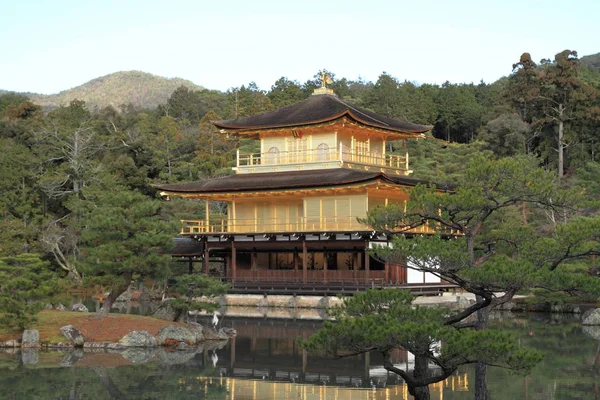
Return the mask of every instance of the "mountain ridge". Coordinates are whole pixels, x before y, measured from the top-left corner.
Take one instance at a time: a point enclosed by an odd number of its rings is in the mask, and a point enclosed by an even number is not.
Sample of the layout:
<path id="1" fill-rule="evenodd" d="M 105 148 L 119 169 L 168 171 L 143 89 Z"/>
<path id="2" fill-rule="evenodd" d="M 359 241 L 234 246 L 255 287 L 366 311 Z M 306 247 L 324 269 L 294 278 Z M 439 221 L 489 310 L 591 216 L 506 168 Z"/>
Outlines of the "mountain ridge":
<path id="1" fill-rule="evenodd" d="M 164 104 L 174 91 L 181 86 L 185 86 L 192 90 L 204 90 L 205 88 L 188 80 L 180 78 L 167 78 L 141 71 L 120 71 L 96 78 L 76 87 L 62 91 L 56 94 L 20 93 L 28 97 L 35 103 L 45 108 L 54 108 L 67 105 L 74 100 L 84 100 L 88 107 L 100 109 L 111 106 L 117 109 L 122 105 L 132 104 L 138 108 L 156 108 L 159 104 Z M 9 92 L 0 89 L 0 93 Z"/>

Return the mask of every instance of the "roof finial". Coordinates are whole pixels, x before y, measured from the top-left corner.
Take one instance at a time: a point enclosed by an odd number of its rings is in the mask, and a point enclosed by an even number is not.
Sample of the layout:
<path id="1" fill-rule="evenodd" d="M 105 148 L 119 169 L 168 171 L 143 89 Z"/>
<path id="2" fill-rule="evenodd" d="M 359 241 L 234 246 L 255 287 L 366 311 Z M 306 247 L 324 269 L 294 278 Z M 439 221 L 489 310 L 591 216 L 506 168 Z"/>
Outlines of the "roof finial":
<path id="1" fill-rule="evenodd" d="M 313 94 L 314 95 L 326 94 L 335 95 L 334 91 L 331 89 L 327 88 L 326 84 L 331 84 L 334 82 L 333 81 L 330 74 L 325 70 L 321 71 L 320 71 L 318 75 L 321 82 L 321 87 L 314 89 Z"/>

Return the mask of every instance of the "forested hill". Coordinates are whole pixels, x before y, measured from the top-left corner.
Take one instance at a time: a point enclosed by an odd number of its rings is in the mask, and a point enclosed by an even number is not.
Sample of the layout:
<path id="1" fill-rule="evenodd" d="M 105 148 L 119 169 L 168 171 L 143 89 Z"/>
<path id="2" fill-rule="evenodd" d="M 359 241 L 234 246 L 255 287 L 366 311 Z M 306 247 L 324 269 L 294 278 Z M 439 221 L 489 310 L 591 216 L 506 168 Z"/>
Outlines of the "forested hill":
<path id="1" fill-rule="evenodd" d="M 129 71 L 125 72 L 118 72 L 94 79 L 80 86 L 51 95 L 27 94 L 32 101 L 46 108 L 52 108 L 68 104 L 73 100 L 84 100 L 90 109 L 101 108 L 111 105 L 117 109 L 123 104 L 132 104 L 137 107 L 144 108 L 155 108 L 160 104 L 164 104 L 171 95 L 178 87 L 183 86 L 193 90 L 200 90 L 204 88 L 188 80 L 177 78 L 166 78 L 139 71 Z"/>
<path id="2" fill-rule="evenodd" d="M 596 54 L 584 56 L 580 59 L 581 63 L 585 65 L 589 68 L 597 72 L 600 72 L 600 53 L 596 53 Z"/>

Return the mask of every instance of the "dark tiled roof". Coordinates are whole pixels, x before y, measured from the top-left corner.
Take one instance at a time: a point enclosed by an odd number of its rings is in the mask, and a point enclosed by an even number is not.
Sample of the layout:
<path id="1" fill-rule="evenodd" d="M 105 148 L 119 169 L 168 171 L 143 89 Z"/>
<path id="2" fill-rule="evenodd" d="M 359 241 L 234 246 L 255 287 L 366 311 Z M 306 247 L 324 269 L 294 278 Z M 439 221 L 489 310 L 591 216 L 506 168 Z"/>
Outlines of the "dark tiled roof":
<path id="1" fill-rule="evenodd" d="M 422 133 L 429 131 L 431 127 L 409 123 L 378 115 L 373 112 L 351 105 L 332 95 L 314 95 L 309 98 L 291 105 L 276 110 L 253 116 L 230 120 L 212 121 L 217 128 L 237 130 L 248 130 L 289 127 L 316 124 L 327 122 L 346 116 L 365 125 L 403 133 Z"/>
<path id="2" fill-rule="evenodd" d="M 389 183 L 407 186 L 414 186 L 419 183 L 432 183 L 425 180 L 412 178 L 404 176 L 392 176 L 377 172 L 369 172 L 359 171 L 343 168 L 332 169 L 248 174 L 238 174 L 225 177 L 187 183 L 175 184 L 153 185 L 156 189 L 177 193 L 209 193 L 293 189 L 339 186 L 343 185 L 367 182 L 378 179 Z M 451 189 L 450 187 L 438 185 L 441 190 Z"/>
<path id="3" fill-rule="evenodd" d="M 174 238 L 174 248 L 170 252 L 171 255 L 176 256 L 201 256 L 203 253 L 204 247 L 203 243 L 192 239 L 186 238 Z"/>

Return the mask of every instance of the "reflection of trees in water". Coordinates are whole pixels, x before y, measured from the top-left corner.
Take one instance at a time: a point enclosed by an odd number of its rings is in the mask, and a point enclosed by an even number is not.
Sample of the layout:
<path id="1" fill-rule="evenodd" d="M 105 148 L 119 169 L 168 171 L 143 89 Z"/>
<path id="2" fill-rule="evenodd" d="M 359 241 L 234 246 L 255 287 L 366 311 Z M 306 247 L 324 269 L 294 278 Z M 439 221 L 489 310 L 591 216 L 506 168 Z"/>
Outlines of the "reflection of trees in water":
<path id="1" fill-rule="evenodd" d="M 235 387 L 236 393 L 255 384 L 246 378 L 221 379 L 220 374 L 226 375 L 231 362 L 231 347 L 217 350 L 218 360 L 215 368 L 212 362 L 213 349 L 196 354 L 183 364 L 169 365 L 154 358 L 155 362 L 108 368 L 101 366 L 91 368 L 81 367 L 57 368 L 67 355 L 63 352 L 40 352 L 38 365 L 23 367 L 19 351 L 0 350 L 0 398 L 11 400 L 27 398 L 102 399 L 184 399 L 188 398 L 227 399 L 227 389 Z M 547 355 L 529 377 L 516 376 L 503 369 L 490 368 L 488 387 L 495 399 L 600 399 L 600 336 L 594 338 L 592 330 L 586 328 L 586 334 L 576 317 L 541 314 L 517 314 L 500 314 L 501 319 L 493 319 L 490 325 L 514 333 L 522 345 L 541 350 Z M 252 366 L 258 371 L 266 371 L 266 382 L 259 378 L 262 389 L 279 387 L 286 383 L 280 372 L 290 371 L 289 382 L 298 383 L 298 376 L 294 371 L 301 372 L 303 358 L 295 343 L 293 332 L 314 329 L 312 322 L 295 324 L 291 321 L 280 321 L 276 323 L 261 321 L 266 329 L 259 331 L 247 328 L 257 333 L 257 338 L 238 336 L 234 364 L 241 369 Z M 344 374 L 364 370 L 366 360 L 330 360 L 307 357 L 305 383 L 332 386 L 353 386 L 359 379 L 344 383 Z M 443 400 L 461 400 L 472 399 L 472 368 L 464 368 L 449 381 L 431 390 L 433 399 L 443 390 Z M 397 380 L 387 381 L 385 375 L 379 376 L 376 371 L 381 360 L 374 356 L 369 359 L 370 378 L 361 375 L 359 387 L 370 387 L 371 381 L 379 388 L 386 384 L 385 392 L 400 394 L 394 398 L 402 399 L 402 386 L 393 386 L 402 383 Z M 410 363 L 402 354 L 397 354 L 398 362 Z M 268 382 L 272 378 L 279 382 Z"/>

